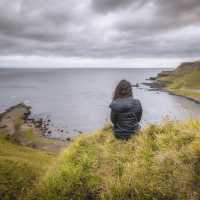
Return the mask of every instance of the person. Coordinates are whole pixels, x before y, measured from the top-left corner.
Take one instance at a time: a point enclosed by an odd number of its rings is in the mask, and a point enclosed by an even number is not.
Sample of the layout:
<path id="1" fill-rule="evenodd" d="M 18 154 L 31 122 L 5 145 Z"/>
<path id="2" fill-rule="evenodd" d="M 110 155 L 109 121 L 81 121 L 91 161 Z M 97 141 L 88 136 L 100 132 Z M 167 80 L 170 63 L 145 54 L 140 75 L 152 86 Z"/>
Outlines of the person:
<path id="1" fill-rule="evenodd" d="M 111 121 L 113 124 L 113 128 L 114 134 L 117 138 L 122 139 L 129 139 L 131 135 L 137 132 L 140 128 L 139 122 L 141 121 L 142 113 L 142 107 L 140 101 L 137 99 L 133 98 L 132 86 L 131 85 L 127 80 L 121 80 L 117 86 L 115 90 L 113 95 L 113 99 L 109 107 L 111 108 Z"/>

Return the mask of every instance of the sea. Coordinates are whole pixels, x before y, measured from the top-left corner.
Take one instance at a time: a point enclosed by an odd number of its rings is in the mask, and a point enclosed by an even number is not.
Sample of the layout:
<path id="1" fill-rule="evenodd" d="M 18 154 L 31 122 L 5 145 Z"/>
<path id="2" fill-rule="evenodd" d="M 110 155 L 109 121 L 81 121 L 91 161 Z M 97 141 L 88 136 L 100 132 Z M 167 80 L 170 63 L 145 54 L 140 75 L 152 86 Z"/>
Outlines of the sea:
<path id="1" fill-rule="evenodd" d="M 91 69 L 48 69 L 0 69 L 0 112 L 4 111 L 11 106 L 22 102 L 32 107 L 32 117 L 41 118 L 48 121 L 48 128 L 51 133 L 50 137 L 57 138 L 72 137 L 84 133 L 91 133 L 103 127 L 110 122 L 110 112 L 109 105 L 112 100 L 113 91 L 120 80 L 125 79 L 129 81 L 133 84 L 139 84 L 139 87 L 133 87 L 134 98 L 140 99 L 143 109 L 143 113 L 141 125 L 144 127 L 152 123 L 160 123 L 166 120 L 182 120 L 200 117 L 200 105 L 192 101 L 182 97 L 171 95 L 165 92 L 151 90 L 148 86 L 141 84 L 147 82 L 149 77 L 153 77 L 163 70 L 158 68 L 152 69 Z"/>

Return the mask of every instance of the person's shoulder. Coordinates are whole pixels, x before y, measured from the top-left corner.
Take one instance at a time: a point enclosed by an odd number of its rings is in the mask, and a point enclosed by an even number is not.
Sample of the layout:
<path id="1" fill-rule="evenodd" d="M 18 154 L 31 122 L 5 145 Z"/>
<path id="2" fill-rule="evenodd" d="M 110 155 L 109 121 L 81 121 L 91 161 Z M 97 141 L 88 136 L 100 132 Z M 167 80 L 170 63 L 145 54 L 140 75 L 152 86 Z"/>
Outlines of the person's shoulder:
<path id="1" fill-rule="evenodd" d="M 113 100 L 110 104 L 109 106 L 112 110 L 113 106 L 115 106 L 116 102 L 116 101 L 117 100 Z"/>
<path id="2" fill-rule="evenodd" d="M 132 101 L 135 102 L 139 102 L 140 100 L 136 98 L 132 98 Z"/>
<path id="3" fill-rule="evenodd" d="M 135 104 L 141 105 L 141 101 L 139 99 L 133 98 L 134 105 Z"/>
<path id="4" fill-rule="evenodd" d="M 121 99 L 120 98 L 116 99 L 111 101 L 113 102 L 111 102 L 109 107 L 110 107 L 123 103 L 123 100 L 125 99 Z"/>
<path id="5" fill-rule="evenodd" d="M 134 104 L 132 99 L 130 98 L 119 98 L 117 99 L 112 101 L 109 107 L 113 110 L 120 112 L 124 112 L 126 110 L 130 109 L 133 105 Z"/>

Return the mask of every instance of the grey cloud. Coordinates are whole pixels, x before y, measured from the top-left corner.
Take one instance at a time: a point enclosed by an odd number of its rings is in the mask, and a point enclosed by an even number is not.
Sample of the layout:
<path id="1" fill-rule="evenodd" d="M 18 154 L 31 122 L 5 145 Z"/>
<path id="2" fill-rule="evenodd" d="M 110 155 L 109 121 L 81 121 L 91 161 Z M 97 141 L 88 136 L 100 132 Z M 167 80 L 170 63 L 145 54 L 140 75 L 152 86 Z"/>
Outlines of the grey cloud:
<path id="1" fill-rule="evenodd" d="M 153 33 L 153 34 L 157 33 L 157 34 L 161 31 L 166 31 L 192 25 L 199 25 L 200 23 L 200 1 L 198 0 L 190 0 L 192 1 L 182 0 L 167 1 L 163 0 L 154 0 L 147 2 L 150 4 L 151 2 L 153 12 L 152 16 L 142 18 L 140 21 L 135 21 L 134 19 L 137 15 L 137 11 L 133 9 L 131 13 L 133 15 L 126 16 L 123 18 L 121 18 L 116 26 L 120 29 L 125 31 L 126 32 L 131 31 L 131 30 L 136 33 L 138 32 L 139 34 L 143 33 L 146 35 Z"/>
<path id="2" fill-rule="evenodd" d="M 91 4 L 93 9 L 97 11 L 99 13 L 106 13 L 111 12 L 115 10 L 126 9 L 126 8 L 131 6 L 135 8 L 133 9 L 138 9 L 143 6 L 143 5 L 152 0 L 92 0 L 92 2 Z"/>
<path id="3" fill-rule="evenodd" d="M 92 3 L 92 7 L 96 10 L 100 12 L 105 12 L 112 11 L 112 10 L 125 7 L 133 3 L 134 1 L 132 0 L 93 0 Z M 138 2 L 140 1 L 136 0 Z"/>
<path id="4" fill-rule="evenodd" d="M 11 0 L 0 0 L 0 55 L 29 55 L 52 56 L 75 57 L 95 57 L 102 58 L 109 57 L 146 57 L 169 56 L 174 57 L 179 56 L 195 56 L 200 55 L 200 47 L 196 44 L 200 43 L 200 0 L 168 0 L 105 0 L 66 0 L 54 2 L 56 0 Z"/>

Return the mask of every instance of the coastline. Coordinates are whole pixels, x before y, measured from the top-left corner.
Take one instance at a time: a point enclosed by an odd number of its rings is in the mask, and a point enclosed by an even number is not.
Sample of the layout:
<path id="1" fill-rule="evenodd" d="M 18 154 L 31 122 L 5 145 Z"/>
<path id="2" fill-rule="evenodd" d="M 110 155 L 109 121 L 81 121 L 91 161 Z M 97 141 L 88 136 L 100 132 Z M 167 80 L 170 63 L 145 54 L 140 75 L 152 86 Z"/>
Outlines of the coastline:
<path id="1" fill-rule="evenodd" d="M 51 153 L 56 153 L 60 152 L 60 150 L 68 146 L 71 140 L 65 140 L 55 139 L 47 137 L 47 134 L 45 134 L 46 129 L 44 127 L 42 119 L 38 119 L 29 118 L 29 117 L 31 113 L 31 107 L 26 105 L 22 103 L 19 103 L 19 104 L 12 106 L 9 108 L 4 111 L 6 112 L 0 113 L 0 136 L 20 145 L 30 147 L 34 149 L 44 150 L 45 151 Z"/>
<path id="2" fill-rule="evenodd" d="M 184 95 L 178 94 L 178 92 L 168 90 L 168 89 L 162 91 L 168 92 L 168 94 L 176 96 L 179 96 L 187 99 L 194 102 L 194 103 L 199 104 L 200 104 L 200 100 L 198 100 L 192 97 Z"/>
<path id="3" fill-rule="evenodd" d="M 169 93 L 167 94 L 172 95 L 182 97 L 187 99 L 195 103 L 200 104 L 200 100 L 198 100 L 189 96 L 178 94 L 178 92 L 174 91 L 171 90 L 166 87 L 162 87 L 158 84 L 157 83 L 157 82 L 152 80 L 152 82 L 150 82 L 146 83 L 148 82 L 141 83 L 144 85 L 149 87 L 150 89 L 148 90 L 152 90 L 164 92 Z M 163 82 L 164 84 L 164 81 Z"/>
<path id="4" fill-rule="evenodd" d="M 0 114 L 0 142 L 1 162 L 0 166 L 2 175 L 0 182 L 5 183 L 0 185 L 0 191 L 12 198 L 15 194 L 15 199 L 26 200 L 44 199 L 48 200 L 57 198 L 62 199 L 101 199 L 102 196 L 110 196 L 114 199 L 127 199 L 131 196 L 138 199 L 144 199 L 148 196 L 151 199 L 174 199 L 178 194 L 181 200 L 183 196 L 187 197 L 196 194 L 200 195 L 199 186 L 196 190 L 196 181 L 200 178 L 199 173 L 196 169 L 200 166 L 199 158 L 200 146 L 199 136 L 200 124 L 199 120 L 177 121 L 164 121 L 163 123 L 153 124 L 143 128 L 136 134 L 127 141 L 122 141 L 118 140 L 113 136 L 113 132 L 111 126 L 107 126 L 90 134 L 83 134 L 71 142 L 48 138 L 48 129 L 42 119 L 30 119 L 31 112 L 31 108 L 22 103 L 9 108 L 3 113 Z M 150 89 L 160 91 L 167 92 L 172 95 L 181 96 L 168 90 L 168 86 L 171 82 L 163 80 L 158 77 L 143 85 L 148 85 Z M 178 186 L 173 191 L 175 181 Z M 163 179 L 163 175 L 167 176 L 168 180 Z M 21 180 L 20 187 L 15 187 L 20 185 L 18 180 Z M 140 85 L 133 85 L 134 88 Z M 191 97 L 183 96 L 186 99 Z M 190 189 L 191 181 L 193 185 Z M 158 189 L 157 185 L 161 185 Z"/>
<path id="5" fill-rule="evenodd" d="M 160 73 L 155 77 L 151 77 L 147 80 L 151 82 L 146 82 L 142 84 L 148 86 L 152 89 L 154 89 L 160 91 L 166 92 L 171 95 L 179 96 L 185 98 L 198 104 L 200 104 L 200 61 L 196 61 L 198 62 L 184 63 L 183 63 L 176 68 L 175 70 L 169 71 L 163 71 Z"/>

